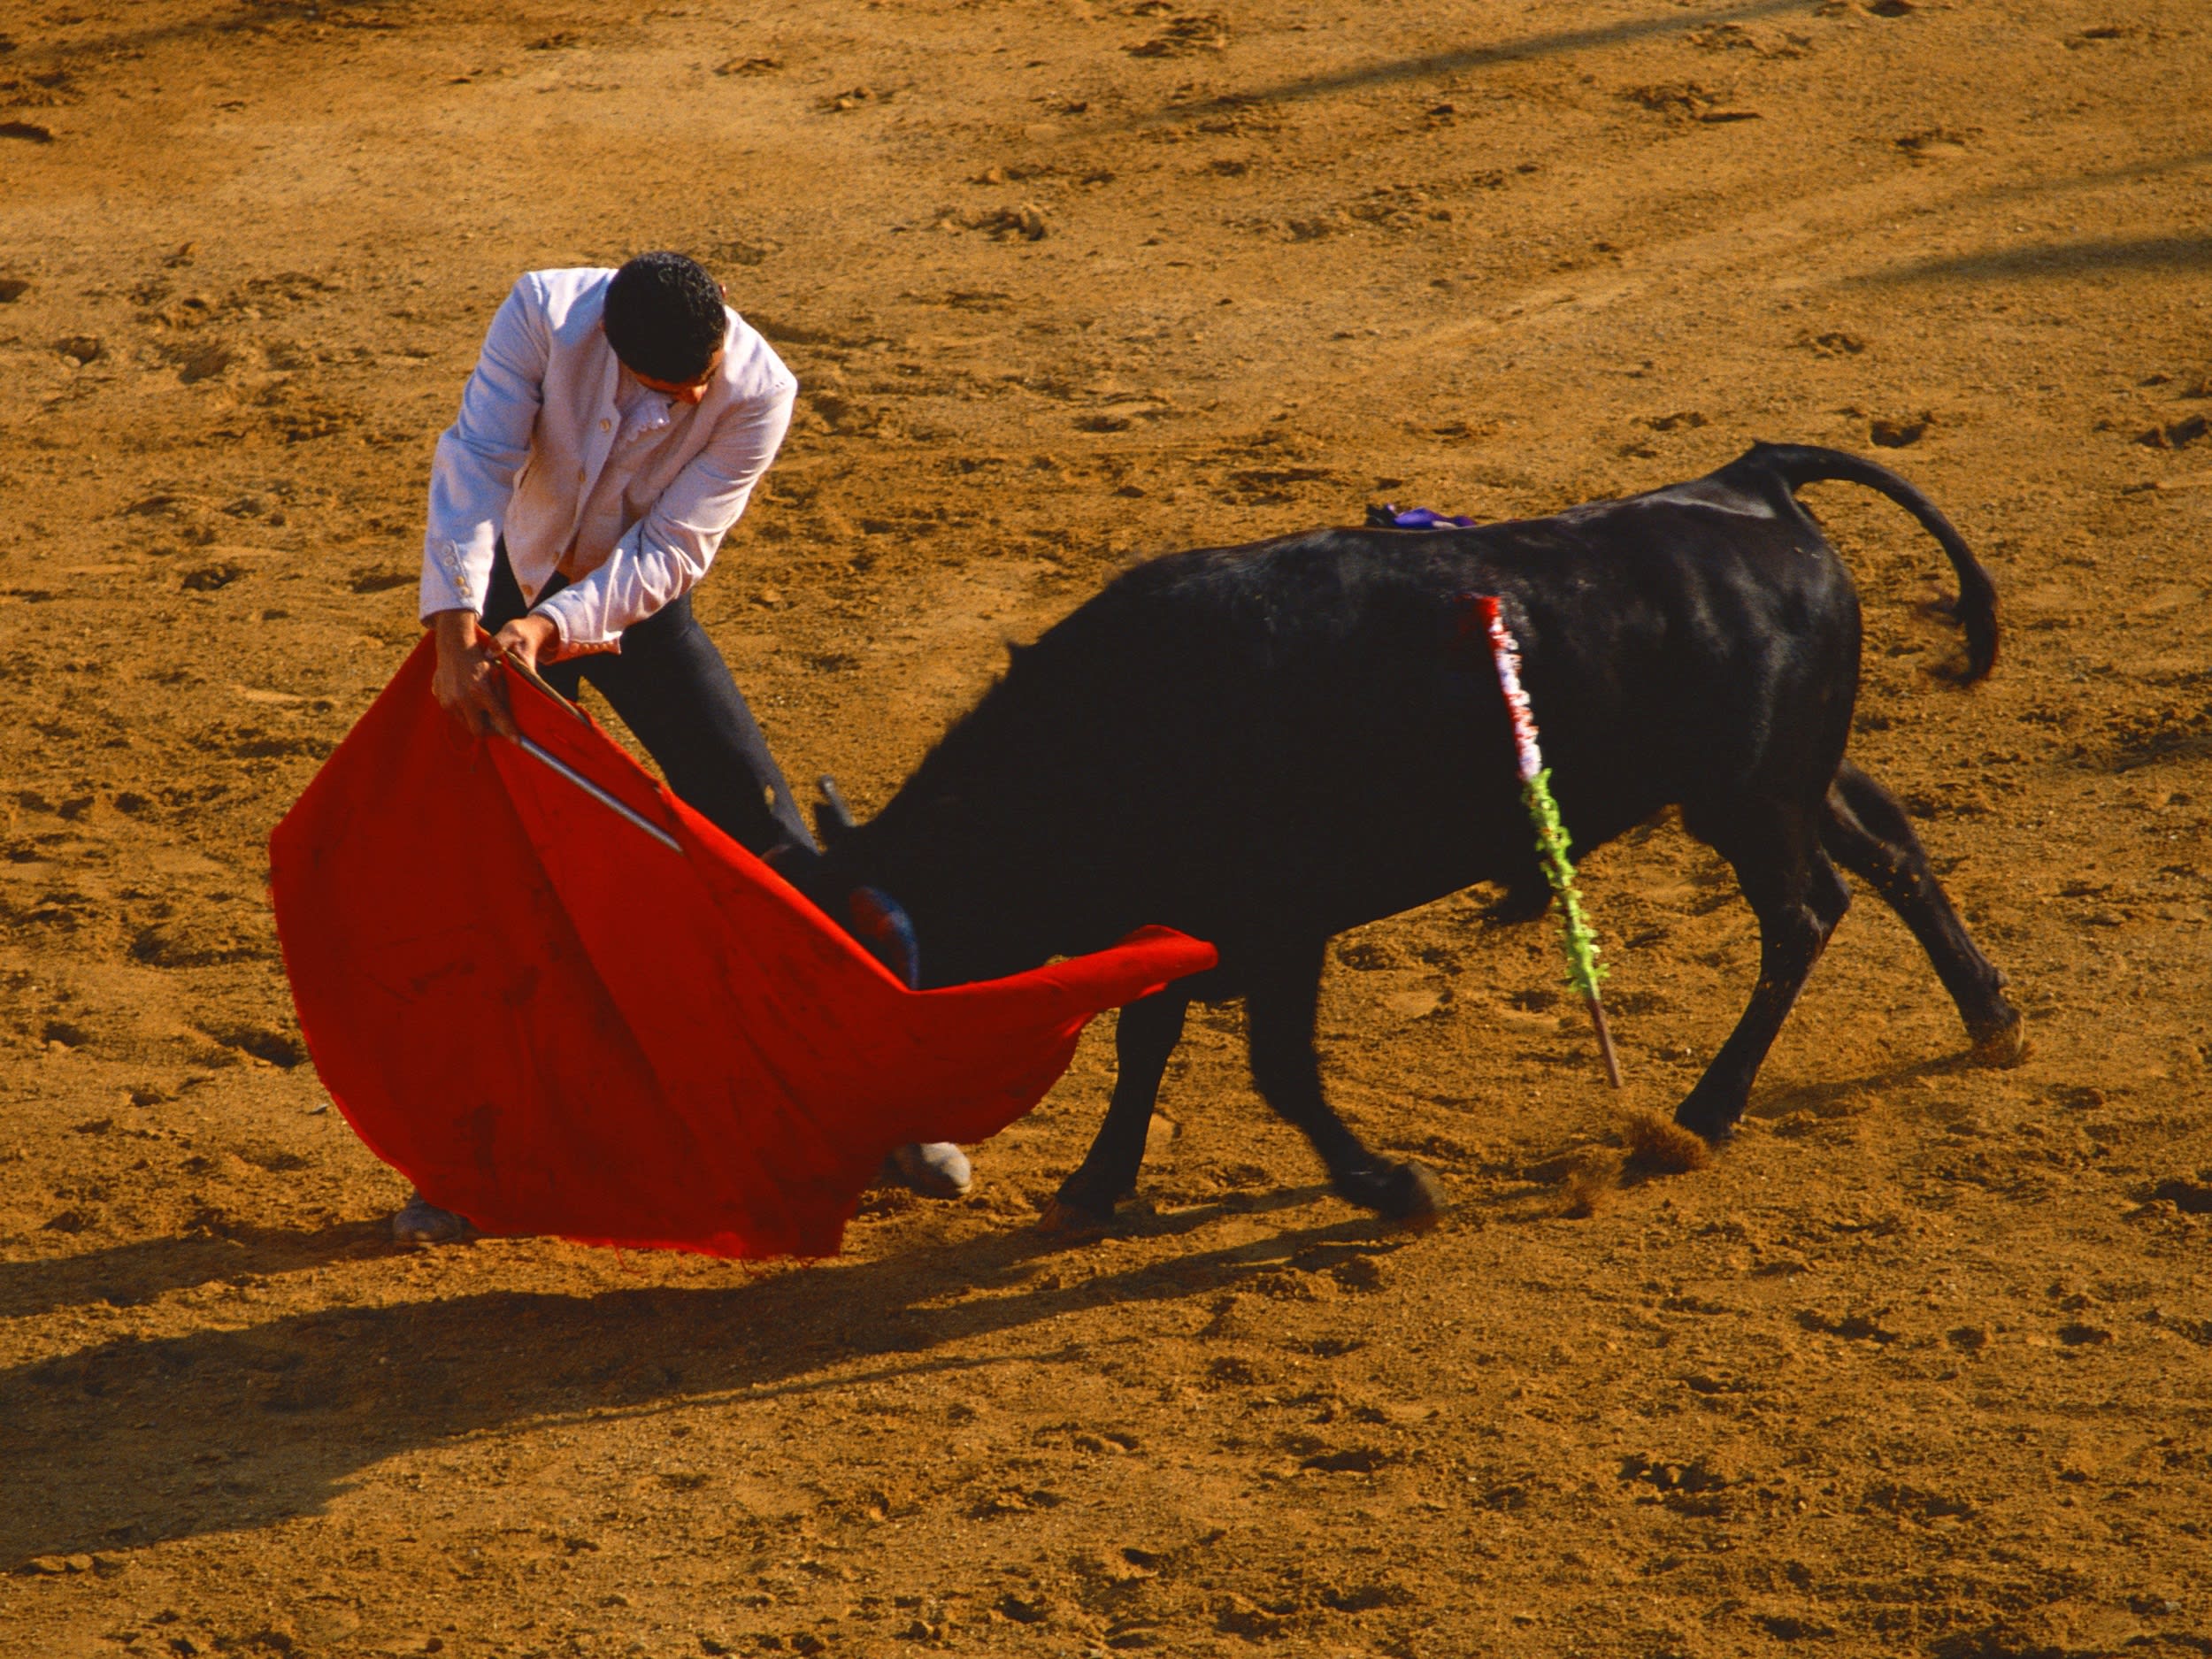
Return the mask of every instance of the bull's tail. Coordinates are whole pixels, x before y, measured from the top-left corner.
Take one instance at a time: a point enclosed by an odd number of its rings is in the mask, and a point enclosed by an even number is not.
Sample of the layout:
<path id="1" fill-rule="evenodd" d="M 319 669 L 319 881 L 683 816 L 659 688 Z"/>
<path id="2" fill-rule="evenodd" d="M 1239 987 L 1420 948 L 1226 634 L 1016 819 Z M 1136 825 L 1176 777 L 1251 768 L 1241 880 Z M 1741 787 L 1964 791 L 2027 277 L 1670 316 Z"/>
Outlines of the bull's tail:
<path id="1" fill-rule="evenodd" d="M 1961 591 L 1954 611 L 1965 634 L 1968 646 L 1967 682 L 1981 680 L 1992 671 L 1998 655 L 1997 603 L 1994 585 L 1948 518 L 1913 485 L 1885 466 L 1847 452 L 1815 446 L 1757 444 L 1729 469 L 1753 467 L 1781 480 L 1793 491 L 1809 482 L 1829 480 L 1850 481 L 1879 492 L 1907 510 L 1944 549 L 1957 575 Z"/>

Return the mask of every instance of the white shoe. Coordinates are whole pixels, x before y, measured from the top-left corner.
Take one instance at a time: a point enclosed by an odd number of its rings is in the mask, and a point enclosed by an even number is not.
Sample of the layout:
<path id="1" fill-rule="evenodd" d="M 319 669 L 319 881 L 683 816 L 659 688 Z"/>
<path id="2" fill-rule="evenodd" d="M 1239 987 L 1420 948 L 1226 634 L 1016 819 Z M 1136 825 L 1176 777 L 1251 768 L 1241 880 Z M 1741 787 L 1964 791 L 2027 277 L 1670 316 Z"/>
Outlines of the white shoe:
<path id="1" fill-rule="evenodd" d="M 458 1242 L 478 1237 L 477 1229 L 465 1216 L 432 1205 L 417 1192 L 391 1218 L 391 1231 L 396 1243 L 422 1246 Z"/>
<path id="2" fill-rule="evenodd" d="M 967 1194 L 972 1184 L 972 1164 L 959 1147 L 952 1143 L 910 1143 L 896 1148 L 886 1161 L 885 1176 L 923 1196 L 941 1200 L 958 1199 Z"/>

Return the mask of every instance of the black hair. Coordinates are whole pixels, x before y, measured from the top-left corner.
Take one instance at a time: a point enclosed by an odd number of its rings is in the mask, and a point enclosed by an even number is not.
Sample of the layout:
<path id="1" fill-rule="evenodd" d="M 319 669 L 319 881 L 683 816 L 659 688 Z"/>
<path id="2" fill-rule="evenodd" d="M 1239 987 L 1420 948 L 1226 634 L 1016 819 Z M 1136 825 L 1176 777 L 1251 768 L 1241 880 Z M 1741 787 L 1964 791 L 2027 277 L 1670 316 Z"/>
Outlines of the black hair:
<path id="1" fill-rule="evenodd" d="M 602 321 L 606 337 L 619 360 L 634 373 L 660 381 L 689 382 L 701 376 L 725 338 L 726 321 L 721 288 L 698 262 L 678 253 L 657 250 L 634 257 L 618 270 L 607 291 Z"/>

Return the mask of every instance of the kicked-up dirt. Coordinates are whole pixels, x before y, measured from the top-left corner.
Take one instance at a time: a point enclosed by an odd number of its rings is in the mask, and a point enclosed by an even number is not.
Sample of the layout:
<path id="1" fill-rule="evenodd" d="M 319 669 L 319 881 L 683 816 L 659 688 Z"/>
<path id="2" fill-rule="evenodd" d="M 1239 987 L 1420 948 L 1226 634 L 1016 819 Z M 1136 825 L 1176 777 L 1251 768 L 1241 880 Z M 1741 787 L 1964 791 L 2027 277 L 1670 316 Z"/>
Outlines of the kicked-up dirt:
<path id="1" fill-rule="evenodd" d="M 2181 1655 L 2212 1651 L 2212 1157 L 2207 1105 L 2212 642 L 2212 10 L 2189 0 L 1565 0 L 1352 7 L 1291 0 L 902 0 L 895 4 L 567 0 L 4 0 L 0 16 L 0 1649 L 19 1655 L 902 1654 Z M 1310 1153 L 1249 1092 L 1234 1008 L 1197 1019 L 1166 1090 L 1141 1192 L 1110 1237 L 1066 1248 L 1032 1225 L 1101 1115 L 1110 1021 L 1037 1113 L 977 1153 L 981 1185 L 959 1206 L 872 1197 L 837 1262 L 760 1267 L 515 1240 L 407 1254 L 383 1230 L 403 1189 L 328 1109 L 293 1028 L 264 892 L 264 836 L 411 644 L 426 466 L 492 311 L 518 271 L 666 246 L 708 259 L 805 386 L 786 453 L 700 594 L 702 611 L 795 777 L 833 770 L 860 808 L 877 804 L 1022 639 L 1144 554 L 1356 519 L 1371 501 L 1510 516 L 1691 476 L 1763 436 L 1873 452 L 1944 503 L 2001 584 L 2007 635 L 1993 680 L 1956 688 L 1940 555 L 1901 512 L 1846 487 L 1809 492 L 1863 583 L 1870 631 L 1855 756 L 1909 800 L 1937 864 L 2031 1021 L 2025 1064 L 1982 1070 L 1905 930 L 1863 893 L 1771 1056 L 1742 1137 L 1708 1167 L 1671 1174 L 1628 1162 L 1633 1112 L 1667 1112 L 1740 1011 L 1756 962 L 1749 917 L 1715 858 L 1664 825 L 1588 860 L 1629 1087 L 1607 1090 L 1545 928 L 1486 926 L 1477 892 L 1341 939 L 1325 995 L 1325 1062 L 1339 1103 L 1374 1143 L 1427 1162 L 1454 1201 L 1433 1233 L 1395 1234 L 1327 1195 Z"/>

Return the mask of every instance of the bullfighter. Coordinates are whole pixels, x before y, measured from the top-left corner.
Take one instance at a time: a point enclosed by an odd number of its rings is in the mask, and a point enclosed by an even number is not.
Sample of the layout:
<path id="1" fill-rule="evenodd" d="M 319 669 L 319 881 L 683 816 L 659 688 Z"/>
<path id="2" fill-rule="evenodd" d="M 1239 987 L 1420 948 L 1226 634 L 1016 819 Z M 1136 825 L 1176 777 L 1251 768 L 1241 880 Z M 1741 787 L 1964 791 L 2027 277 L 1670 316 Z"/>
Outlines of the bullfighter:
<path id="1" fill-rule="evenodd" d="M 725 290 L 699 263 L 674 252 L 649 252 L 619 267 L 534 270 L 521 276 L 493 319 L 454 423 L 439 439 L 433 465 L 419 595 L 420 616 L 436 640 L 435 696 L 473 733 L 513 736 L 499 662 L 512 658 L 572 698 L 581 680 L 593 684 L 660 767 L 672 790 L 755 854 L 794 866 L 812 861 L 815 842 L 728 667 L 694 615 L 689 597 L 776 454 L 789 424 L 798 382 L 760 333 L 726 305 Z M 929 1196 L 955 1197 L 968 1190 L 971 1169 L 957 1146 L 933 1143 L 900 1148 L 889 1167 L 907 1185 Z M 470 1223 L 414 1194 L 392 1219 L 401 1242 L 433 1244 L 470 1236 Z"/>

